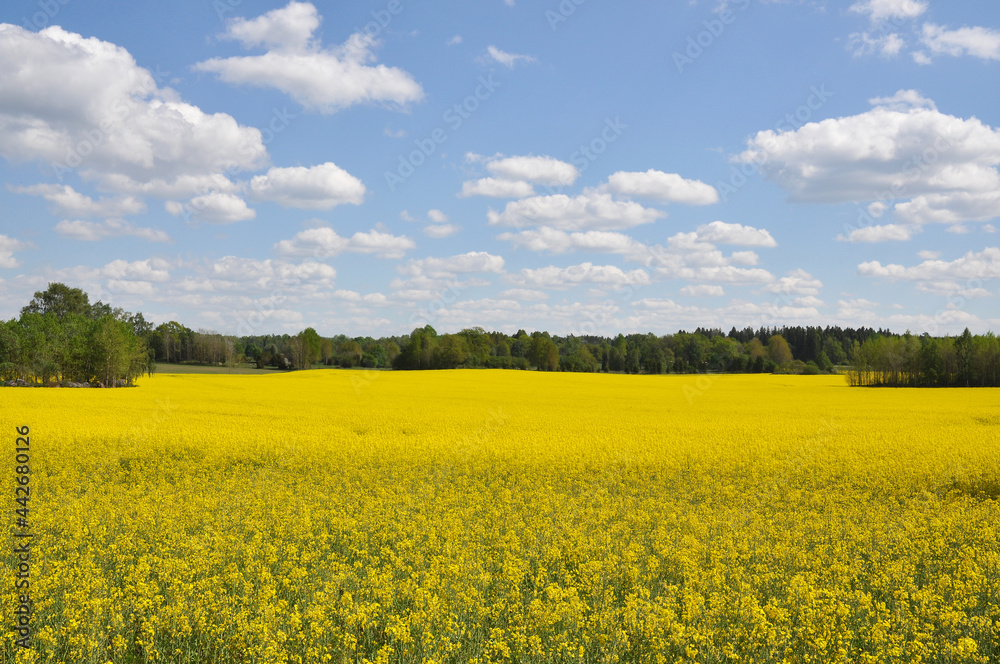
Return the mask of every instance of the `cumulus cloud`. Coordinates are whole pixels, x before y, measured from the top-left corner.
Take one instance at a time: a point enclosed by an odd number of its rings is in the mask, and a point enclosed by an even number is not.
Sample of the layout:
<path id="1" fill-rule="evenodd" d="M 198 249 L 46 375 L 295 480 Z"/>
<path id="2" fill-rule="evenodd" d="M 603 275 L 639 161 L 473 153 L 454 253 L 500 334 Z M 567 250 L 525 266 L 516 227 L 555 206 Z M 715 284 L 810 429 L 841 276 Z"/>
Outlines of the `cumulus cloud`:
<path id="1" fill-rule="evenodd" d="M 14 252 L 22 250 L 30 246 L 26 243 L 2 234 L 0 234 L 0 268 L 14 268 L 20 266 L 20 262 L 13 256 Z"/>
<path id="2" fill-rule="evenodd" d="M 176 92 L 160 86 L 160 76 L 140 67 L 125 49 L 96 38 L 87 38 L 55 26 L 34 33 L 10 24 L 0 24 L 0 129 L 0 155 L 13 162 L 40 161 L 50 166 L 58 176 L 73 169 L 107 190 L 122 193 L 188 196 L 219 188 L 227 170 L 257 170 L 268 158 L 258 129 L 241 126 L 226 113 L 209 114 L 180 100 Z"/>
<path id="3" fill-rule="evenodd" d="M 614 288 L 638 285 L 648 285 L 651 281 L 650 275 L 644 270 L 640 269 L 625 271 L 615 265 L 595 265 L 589 262 L 566 267 L 551 266 L 534 269 L 523 269 L 512 280 L 516 285 L 529 288 L 564 289 L 582 285 L 596 285 Z"/>
<path id="4" fill-rule="evenodd" d="M 534 195 L 533 183 L 554 187 L 571 186 L 579 176 L 579 170 L 571 164 L 548 156 L 498 156 L 488 159 L 480 155 L 468 154 L 467 159 L 473 162 L 486 160 L 486 169 L 494 176 L 464 182 L 460 197 L 485 196 L 501 198 L 522 198 Z"/>
<path id="5" fill-rule="evenodd" d="M 287 6 L 251 20 L 237 19 L 229 22 L 223 38 L 237 40 L 247 48 L 262 47 L 268 50 L 262 55 L 210 59 L 194 65 L 197 71 L 214 73 L 227 83 L 276 88 L 289 95 L 308 110 L 329 114 L 357 104 L 374 103 L 403 107 L 424 98 L 423 88 L 405 70 L 375 63 L 374 49 L 378 46 L 378 42 L 362 33 L 355 33 L 342 45 L 324 49 L 313 35 L 322 20 L 312 3 L 292 2 Z"/>
<path id="6" fill-rule="evenodd" d="M 660 268 L 656 271 L 666 276 L 683 278 L 690 281 L 724 283 L 737 285 L 746 284 L 767 284 L 773 282 L 775 278 L 769 271 L 761 268 L 746 268 L 733 265 L 723 265 L 719 266 L 684 267 L 674 270 Z"/>
<path id="7" fill-rule="evenodd" d="M 774 283 L 769 285 L 766 290 L 773 293 L 780 294 L 807 296 L 817 296 L 822 286 L 822 282 L 803 269 L 799 268 L 791 272 L 786 276 L 779 279 Z"/>
<path id="8" fill-rule="evenodd" d="M 906 44 L 905 40 L 896 33 L 872 35 L 868 32 L 859 32 L 850 34 L 848 41 L 848 48 L 856 58 L 876 53 L 882 56 L 889 58 L 897 56 L 902 50 Z"/>
<path id="9" fill-rule="evenodd" d="M 120 259 L 105 265 L 100 272 L 105 276 L 112 279 L 157 282 L 165 282 L 170 278 L 169 263 L 162 259 L 149 259 L 130 262 Z"/>
<path id="10" fill-rule="evenodd" d="M 640 254 L 645 252 L 646 247 L 625 234 L 605 231 L 568 232 L 548 227 L 543 227 L 537 230 L 528 230 L 517 233 L 505 233 L 498 236 L 499 239 L 511 242 L 514 247 L 557 254 L 576 250 L 623 254 Z"/>
<path id="11" fill-rule="evenodd" d="M 622 196 L 644 198 L 661 202 L 674 202 L 692 205 L 706 205 L 718 202 L 719 198 L 718 192 L 712 186 L 696 180 L 685 179 L 677 174 L 650 169 L 645 172 L 617 172 L 610 176 L 606 186 L 607 190 Z"/>
<path id="12" fill-rule="evenodd" d="M 225 224 L 252 219 L 256 217 L 256 212 L 248 207 L 245 201 L 240 197 L 233 194 L 217 192 L 213 192 L 192 198 L 186 205 L 175 201 L 168 201 L 165 205 L 166 211 L 175 216 L 192 216 L 211 223 Z"/>
<path id="13" fill-rule="evenodd" d="M 459 274 L 480 273 L 502 273 L 505 263 L 502 257 L 484 252 L 473 252 L 466 253 L 444 258 L 431 257 L 422 259 L 414 259 L 398 267 L 398 271 L 402 274 L 413 277 L 448 278 Z"/>
<path id="14" fill-rule="evenodd" d="M 482 196 L 500 198 L 522 198 L 533 196 L 535 192 L 531 183 L 523 181 L 513 181 L 489 177 L 463 183 L 461 197 Z"/>
<path id="15" fill-rule="evenodd" d="M 685 286 L 680 289 L 680 294 L 692 297 L 720 297 L 725 295 L 724 287 L 717 285 L 702 284 L 698 285 L 689 285 Z"/>
<path id="16" fill-rule="evenodd" d="M 284 8 L 273 10 L 255 19 L 235 18 L 228 23 L 227 30 L 223 37 L 241 42 L 246 49 L 262 46 L 268 48 L 280 48 L 299 51 L 305 50 L 309 47 L 315 30 L 319 27 L 321 19 L 312 3 L 292 1 Z"/>
<path id="17" fill-rule="evenodd" d="M 151 228 L 141 227 L 122 219 L 113 218 L 96 222 L 81 220 L 62 220 L 55 227 L 55 231 L 62 236 L 84 241 L 95 241 L 110 237 L 136 237 L 153 242 L 170 242 L 171 238 L 166 232 Z"/>
<path id="18" fill-rule="evenodd" d="M 345 203 L 360 205 L 364 199 L 366 188 L 363 182 L 332 162 L 327 162 L 313 167 L 270 168 L 266 174 L 253 177 L 250 183 L 250 193 L 255 200 L 272 201 L 286 207 L 309 209 L 329 209 Z"/>
<path id="19" fill-rule="evenodd" d="M 750 324 L 758 324 L 762 321 L 812 321 L 817 324 L 822 319 L 819 311 L 813 306 L 801 306 L 794 304 L 782 304 L 775 302 L 767 302 L 763 303 L 744 301 L 734 301 L 724 310 L 722 318 L 725 322 L 742 320 Z"/>
<path id="20" fill-rule="evenodd" d="M 735 223 L 728 223 L 720 221 L 715 221 L 708 224 L 699 226 L 696 232 L 699 239 L 711 243 L 747 246 L 776 247 L 777 243 L 766 229 L 760 229 Z"/>
<path id="21" fill-rule="evenodd" d="M 145 203 L 132 196 L 107 197 L 96 200 L 78 192 L 68 185 L 43 184 L 28 186 L 17 186 L 9 187 L 12 192 L 16 193 L 42 196 L 52 204 L 53 212 L 60 215 L 90 217 L 94 216 L 115 217 L 143 213 L 146 209 Z"/>
<path id="22" fill-rule="evenodd" d="M 543 291 L 528 289 L 515 288 L 505 290 L 500 293 L 500 297 L 514 300 L 525 301 L 540 301 L 548 299 L 549 295 Z"/>
<path id="23" fill-rule="evenodd" d="M 884 225 L 876 225 L 854 229 L 847 236 L 842 235 L 838 236 L 837 240 L 853 243 L 873 243 L 889 241 L 903 241 L 910 240 L 916 232 L 920 232 L 918 227 L 910 225 L 888 224 Z"/>
<path id="24" fill-rule="evenodd" d="M 521 180 L 553 186 L 565 186 L 572 185 L 580 175 L 577 168 L 571 164 L 548 156 L 512 156 L 492 159 L 486 163 L 486 169 L 497 176 L 507 180 Z"/>
<path id="25" fill-rule="evenodd" d="M 910 19 L 918 17 L 928 9 L 928 2 L 920 0 L 863 0 L 850 6 L 850 11 L 867 15 L 874 24 L 889 19 Z"/>
<path id="26" fill-rule="evenodd" d="M 713 244 L 702 237 L 701 232 L 717 239 L 737 243 L 749 242 L 767 246 L 766 238 L 755 229 L 734 224 L 718 226 L 705 225 L 695 232 L 675 234 L 668 239 L 666 245 L 646 245 L 623 233 L 607 231 L 587 231 L 569 232 L 545 226 L 532 230 L 501 234 L 498 238 L 512 243 L 514 247 L 555 254 L 583 251 L 622 255 L 627 260 L 654 268 L 661 277 L 682 279 L 702 282 L 743 283 L 760 284 L 774 282 L 774 276 L 760 268 L 746 269 L 757 264 L 758 256 L 752 251 L 737 251 L 727 256 Z"/>
<path id="27" fill-rule="evenodd" d="M 969 287 L 954 281 L 946 280 L 934 282 L 921 282 L 916 285 L 916 289 L 920 291 L 948 297 L 957 296 L 969 299 L 988 297 L 991 295 L 990 291 L 982 287 Z"/>
<path id="28" fill-rule="evenodd" d="M 536 226 L 547 226 L 560 230 L 619 230 L 653 222 L 665 215 L 660 211 L 644 207 L 635 202 L 614 200 L 609 194 L 592 191 L 587 191 L 575 197 L 559 194 L 548 196 L 536 196 L 508 203 L 501 214 L 491 209 L 488 214 L 489 225 L 513 227 Z"/>
<path id="29" fill-rule="evenodd" d="M 894 210 L 901 219 L 910 223 L 954 222 L 990 218 L 1000 185 L 1000 132 L 974 118 L 962 119 L 939 112 L 933 102 L 914 91 L 901 91 L 892 97 L 872 99 L 873 108 L 863 114 L 809 123 L 794 131 L 761 131 L 748 141 L 748 149 L 735 159 L 740 162 L 760 164 L 760 171 L 787 191 L 792 201 L 829 203 L 881 201 L 887 205 L 895 204 Z"/>
<path id="30" fill-rule="evenodd" d="M 203 278 L 189 280 L 189 290 L 223 291 L 236 290 L 272 291 L 276 289 L 286 290 L 291 289 L 304 292 L 325 287 L 330 287 L 337 274 L 334 268 L 324 263 L 309 260 L 298 263 L 270 259 L 262 260 L 232 256 L 227 256 L 214 261 L 202 273 Z"/>
<path id="31" fill-rule="evenodd" d="M 927 281 L 954 280 L 958 279 L 979 280 L 1000 277 L 1000 248 L 990 247 L 980 252 L 971 251 L 954 261 L 945 261 L 936 259 L 926 260 L 916 266 L 908 267 L 896 264 L 883 265 L 878 261 L 865 262 L 858 266 L 858 272 L 865 276 L 886 278 L 892 280 Z"/>
<path id="32" fill-rule="evenodd" d="M 426 226 L 422 229 L 423 233 L 429 237 L 436 239 L 441 239 L 455 234 L 461 230 L 459 226 L 452 224 L 445 223 L 443 224 L 431 224 Z"/>
<path id="33" fill-rule="evenodd" d="M 966 55 L 986 60 L 1000 61 L 1000 31 L 993 30 L 982 27 L 966 27 L 950 30 L 942 26 L 926 22 L 923 26 L 921 42 L 932 54 L 939 55 L 961 56 Z"/>
<path id="34" fill-rule="evenodd" d="M 356 232 L 349 238 L 342 237 L 331 228 L 321 227 L 301 231 L 289 240 L 282 240 L 275 245 L 275 252 L 282 256 L 297 256 L 324 259 L 333 257 L 343 252 L 370 254 L 385 258 L 400 258 L 409 250 L 416 246 L 414 242 L 405 236 L 397 236 L 373 230 L 369 232 Z"/>
<path id="35" fill-rule="evenodd" d="M 156 290 L 153 284 L 150 281 L 134 280 L 108 279 L 106 283 L 108 290 L 114 293 L 124 293 L 137 296 L 148 296 L 154 294 Z"/>

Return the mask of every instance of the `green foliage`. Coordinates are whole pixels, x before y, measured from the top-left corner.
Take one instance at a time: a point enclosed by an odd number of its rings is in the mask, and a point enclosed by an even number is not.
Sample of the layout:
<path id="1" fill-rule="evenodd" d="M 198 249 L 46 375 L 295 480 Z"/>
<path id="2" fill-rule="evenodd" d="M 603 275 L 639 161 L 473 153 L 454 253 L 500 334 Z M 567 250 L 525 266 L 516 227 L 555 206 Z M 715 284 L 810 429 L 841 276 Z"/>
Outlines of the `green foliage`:
<path id="1" fill-rule="evenodd" d="M 0 322 L 0 378 L 46 382 L 56 380 L 117 384 L 154 369 L 157 362 L 234 368 L 247 360 L 259 368 L 306 369 L 318 362 L 331 366 L 416 370 L 473 367 L 555 371 L 635 373 L 772 372 L 809 374 L 835 371 L 836 366 L 852 361 L 851 383 L 923 386 L 1000 385 L 1000 341 L 992 334 L 981 337 L 966 332 L 959 337 L 939 339 L 892 334 L 886 330 L 828 327 L 732 328 L 727 335 L 717 328 L 659 336 L 651 333 L 614 336 L 553 336 L 547 332 L 518 330 L 514 336 L 473 326 L 454 333 L 440 334 L 429 324 L 406 335 L 382 338 L 337 336 L 326 338 L 310 326 L 296 335 L 251 335 L 238 338 L 204 330 L 195 331 L 174 320 L 154 327 L 139 313 L 133 314 L 100 302 L 90 303 L 86 292 L 59 284 L 50 284 L 46 291 L 37 292 L 17 320 Z"/>
<path id="2" fill-rule="evenodd" d="M 901 336 L 878 336 L 853 346 L 851 352 L 852 369 L 848 374 L 851 385 L 859 386 L 956 387 L 1000 387 L 1000 340 L 991 333 L 983 336 L 973 336 L 967 327 L 961 336 L 956 337 L 934 338 L 926 335 L 919 337 L 908 334 Z"/>
<path id="3" fill-rule="evenodd" d="M 781 334 L 772 335 L 768 342 L 768 354 L 771 360 L 779 367 L 793 361 L 793 355 L 790 346 Z"/>
<path id="4" fill-rule="evenodd" d="M 133 314 L 98 303 L 92 306 L 87 295 L 81 290 L 54 283 L 45 291 L 36 292 L 31 302 L 22 309 L 20 318 L 0 324 L 0 377 L 4 380 L 19 380 L 34 384 L 46 384 L 71 382 L 96 384 L 106 386 L 131 385 L 139 375 L 152 371 L 155 365 L 145 338 L 139 332 L 151 332 L 141 314 Z"/>

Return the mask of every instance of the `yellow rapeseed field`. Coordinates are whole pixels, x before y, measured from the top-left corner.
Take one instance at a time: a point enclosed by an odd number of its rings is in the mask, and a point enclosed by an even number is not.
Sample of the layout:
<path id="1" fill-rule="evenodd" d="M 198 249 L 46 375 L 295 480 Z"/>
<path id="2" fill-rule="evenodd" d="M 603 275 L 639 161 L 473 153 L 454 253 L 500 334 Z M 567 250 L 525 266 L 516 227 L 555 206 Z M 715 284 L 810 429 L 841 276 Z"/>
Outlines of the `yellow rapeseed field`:
<path id="1" fill-rule="evenodd" d="M 32 649 L 15 648 L 16 633 L 3 631 L 0 661 L 93 663 L 532 662 L 838 662 L 1000 662 L 1000 389 L 851 389 L 840 376 L 634 376 L 487 371 L 393 373 L 315 371 L 271 376 L 157 375 L 118 390 L 0 388 L 7 540 L 1 608 L 5 628 L 15 622 L 14 469 L 16 426 L 31 426 Z"/>

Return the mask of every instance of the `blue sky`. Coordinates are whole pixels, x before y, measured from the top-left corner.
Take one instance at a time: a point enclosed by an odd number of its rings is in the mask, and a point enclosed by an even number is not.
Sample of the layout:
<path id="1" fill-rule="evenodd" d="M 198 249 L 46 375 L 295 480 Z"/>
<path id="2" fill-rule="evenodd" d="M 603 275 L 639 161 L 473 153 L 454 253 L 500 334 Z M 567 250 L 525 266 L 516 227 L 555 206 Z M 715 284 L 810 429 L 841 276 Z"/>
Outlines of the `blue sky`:
<path id="1" fill-rule="evenodd" d="M 253 0 L 182 0 L 170 3 L 63 0 L 9 1 L 0 10 L 0 315 L 8 319 L 50 281 L 61 281 L 153 320 L 230 333 L 296 332 L 311 325 L 324 335 L 398 334 L 429 323 L 442 332 L 478 325 L 492 330 L 545 329 L 558 333 L 672 332 L 699 326 L 860 325 L 939 334 L 1000 329 L 1000 171 L 1000 4 L 966 0 L 600 2 L 596 0 L 318 3 Z"/>

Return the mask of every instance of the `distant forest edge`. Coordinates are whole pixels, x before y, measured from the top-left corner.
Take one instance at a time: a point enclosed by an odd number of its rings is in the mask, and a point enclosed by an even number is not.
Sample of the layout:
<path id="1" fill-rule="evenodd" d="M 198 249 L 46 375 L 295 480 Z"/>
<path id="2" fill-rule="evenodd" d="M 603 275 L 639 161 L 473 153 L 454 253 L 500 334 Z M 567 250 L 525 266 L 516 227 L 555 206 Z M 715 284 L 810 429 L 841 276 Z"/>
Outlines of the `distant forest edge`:
<path id="1" fill-rule="evenodd" d="M 493 368 L 553 371 L 661 374 L 666 373 L 772 373 L 805 374 L 833 373 L 844 367 L 851 385 L 928 387 L 969 386 L 1000 387 L 1000 340 L 992 333 L 976 337 L 967 330 L 959 337 L 900 335 L 882 329 L 798 326 L 736 330 L 701 329 L 667 335 L 555 336 L 545 332 L 506 334 L 471 327 L 454 334 L 438 334 L 429 324 L 406 335 L 378 338 L 337 336 L 325 339 L 310 327 L 297 334 L 230 336 L 203 330 L 195 331 L 173 321 L 154 327 L 139 313 L 131 313 L 100 302 L 91 303 L 85 291 L 54 282 L 44 291 L 37 292 L 18 318 L 0 323 L 0 380 L 7 385 L 132 386 L 137 377 L 155 372 L 156 362 L 235 367 L 250 363 L 261 369 L 308 369 L 320 364 L 332 367 L 413 370 L 468 368 Z"/>

